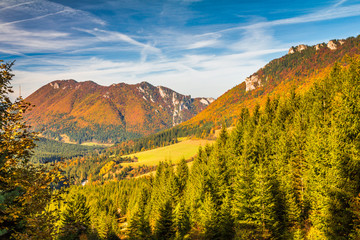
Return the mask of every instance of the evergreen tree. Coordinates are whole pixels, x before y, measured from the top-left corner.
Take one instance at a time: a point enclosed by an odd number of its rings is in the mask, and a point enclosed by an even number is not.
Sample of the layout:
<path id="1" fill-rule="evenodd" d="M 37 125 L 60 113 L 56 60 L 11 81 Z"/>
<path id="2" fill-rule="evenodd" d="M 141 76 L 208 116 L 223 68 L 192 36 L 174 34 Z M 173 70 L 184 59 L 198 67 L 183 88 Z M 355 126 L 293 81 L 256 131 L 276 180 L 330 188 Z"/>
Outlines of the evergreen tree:
<path id="1" fill-rule="evenodd" d="M 229 239 L 233 239 L 235 234 L 234 223 L 234 219 L 232 213 L 232 203 L 229 191 L 228 191 L 225 196 L 226 197 L 222 200 L 222 204 L 220 209 L 218 219 L 219 217 L 218 225 L 219 239 L 225 239 L 223 240 Z"/>
<path id="2" fill-rule="evenodd" d="M 189 169 L 185 160 L 186 159 L 182 159 L 178 165 L 177 168 L 177 182 L 179 190 L 179 193 L 182 195 L 184 193 L 188 179 L 189 175 Z"/>
<path id="3" fill-rule="evenodd" d="M 190 172 L 186 190 L 184 200 L 189 208 L 191 213 L 190 218 L 191 218 L 191 222 L 196 224 L 199 223 L 201 218 L 199 210 L 202 203 L 204 201 L 205 193 L 210 189 L 209 184 L 209 176 L 207 164 L 208 160 L 208 156 L 206 150 L 202 150 L 200 146 L 198 155 L 194 161 Z"/>
<path id="4" fill-rule="evenodd" d="M 159 240 L 169 240 L 174 239 L 175 235 L 175 230 L 173 214 L 173 209 L 172 205 L 170 201 L 167 201 L 164 206 L 160 209 L 159 217 L 156 222 L 154 233 L 156 239 Z"/>
<path id="5" fill-rule="evenodd" d="M 174 211 L 175 219 L 174 219 L 176 234 L 175 239 L 178 240 L 184 239 L 186 235 L 190 230 L 191 227 L 190 222 L 190 218 L 188 210 L 187 210 L 185 205 L 184 202 L 179 202 L 176 207 Z"/>
<path id="6" fill-rule="evenodd" d="M 166 204 L 169 200 L 176 201 L 179 199 L 179 187 L 177 183 L 177 179 L 172 164 L 168 162 L 162 163 L 162 167 L 159 171 L 157 170 L 156 176 L 154 180 L 151 195 L 151 199 L 149 203 L 148 202 L 149 208 L 149 217 L 150 224 L 153 228 L 157 220 L 157 216 L 158 216 L 161 210 Z"/>
<path id="7" fill-rule="evenodd" d="M 262 163 L 257 166 L 255 170 L 254 181 L 254 194 L 252 204 L 253 202 L 252 208 L 254 213 L 252 217 L 253 220 L 256 225 L 256 230 L 259 238 L 266 239 L 270 238 L 272 235 L 272 229 L 277 227 L 278 223 L 276 221 L 275 204 L 274 197 L 272 194 L 272 184 L 264 165 Z"/>
<path id="8" fill-rule="evenodd" d="M 205 198 L 200 210 L 201 217 L 200 224 L 203 230 L 203 235 L 204 239 L 219 239 L 218 222 L 218 210 L 212 198 L 210 193 L 205 194 Z"/>
<path id="9" fill-rule="evenodd" d="M 146 240 L 151 239 L 151 230 L 148 219 L 145 212 L 146 205 L 148 198 L 148 194 L 147 192 L 144 188 L 141 192 L 137 205 L 135 208 L 135 210 L 130 219 L 129 226 L 127 230 L 127 233 L 129 240 Z"/>
<path id="10" fill-rule="evenodd" d="M 73 196 L 67 204 L 65 210 L 62 214 L 62 221 L 61 234 L 60 239 L 67 239 L 69 240 L 74 239 L 79 239 L 81 235 L 85 235 L 89 232 L 90 228 L 90 223 L 89 208 L 87 205 L 85 196 L 81 194 L 76 194 L 78 195 Z"/>

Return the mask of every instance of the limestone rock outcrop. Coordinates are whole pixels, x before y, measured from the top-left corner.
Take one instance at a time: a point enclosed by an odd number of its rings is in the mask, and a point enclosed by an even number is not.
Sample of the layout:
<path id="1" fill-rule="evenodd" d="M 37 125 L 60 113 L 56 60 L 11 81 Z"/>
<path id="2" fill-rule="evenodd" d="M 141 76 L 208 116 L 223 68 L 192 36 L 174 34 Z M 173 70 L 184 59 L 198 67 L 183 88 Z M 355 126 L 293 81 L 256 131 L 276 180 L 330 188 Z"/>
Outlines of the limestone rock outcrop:
<path id="1" fill-rule="evenodd" d="M 288 52 L 288 54 L 292 54 L 296 52 L 301 52 L 307 49 L 308 47 L 307 45 L 301 44 L 295 47 L 291 47 Z"/>
<path id="2" fill-rule="evenodd" d="M 251 75 L 251 76 L 246 78 L 245 80 L 246 86 L 246 92 L 249 91 L 253 90 L 258 87 L 263 85 L 262 84 L 261 79 L 256 75 Z"/>
<path id="3" fill-rule="evenodd" d="M 327 43 L 327 47 L 331 50 L 336 50 L 337 49 L 337 45 L 335 41 L 336 40 L 332 40 Z"/>

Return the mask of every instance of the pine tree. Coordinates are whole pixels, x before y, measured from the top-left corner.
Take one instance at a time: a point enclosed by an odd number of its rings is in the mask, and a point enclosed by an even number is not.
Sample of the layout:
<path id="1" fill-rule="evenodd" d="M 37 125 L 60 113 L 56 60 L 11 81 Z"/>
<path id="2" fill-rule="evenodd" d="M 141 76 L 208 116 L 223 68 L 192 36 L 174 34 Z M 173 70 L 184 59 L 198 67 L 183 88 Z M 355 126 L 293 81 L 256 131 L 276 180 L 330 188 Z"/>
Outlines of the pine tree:
<path id="1" fill-rule="evenodd" d="M 255 168 L 254 183 L 254 189 L 253 206 L 252 206 L 254 213 L 252 217 L 256 225 L 258 233 L 259 238 L 266 239 L 273 235 L 273 229 L 277 229 L 279 222 L 277 222 L 275 208 L 276 210 L 276 202 L 272 190 L 273 184 L 269 175 L 268 171 L 265 164 L 261 163 Z"/>
<path id="2" fill-rule="evenodd" d="M 99 210 L 97 210 L 97 217 L 95 222 L 96 226 L 95 227 L 97 235 L 100 239 L 109 239 L 110 234 L 111 222 L 110 216 L 106 214 L 106 212 Z"/>
<path id="3" fill-rule="evenodd" d="M 161 210 L 166 203 L 166 202 L 171 200 L 176 201 L 179 199 L 180 194 L 179 190 L 179 186 L 177 183 L 177 179 L 172 164 L 168 162 L 162 163 L 162 168 L 161 172 L 157 172 L 156 176 L 154 180 L 152 189 L 150 202 L 148 203 L 149 207 L 149 218 L 150 224 L 153 228 L 157 220 L 157 216 L 158 216 Z"/>
<path id="4" fill-rule="evenodd" d="M 218 222 L 218 210 L 212 198 L 210 193 L 205 194 L 205 198 L 200 210 L 201 220 L 200 219 L 200 224 L 203 230 L 203 235 L 204 239 L 219 239 Z"/>
<path id="5" fill-rule="evenodd" d="M 60 239 L 79 239 L 80 235 L 85 235 L 89 232 L 90 224 L 89 208 L 87 205 L 85 196 L 81 194 L 76 194 L 78 195 L 73 196 L 67 204 L 65 210 L 62 214 L 62 221 L 61 234 Z"/>
<path id="6" fill-rule="evenodd" d="M 160 210 L 159 216 L 156 222 L 155 227 L 154 234 L 156 239 L 159 240 L 167 240 L 174 239 L 175 235 L 175 230 L 173 214 L 173 209 L 172 205 L 170 201 L 167 201 L 163 207 Z"/>
<path id="7" fill-rule="evenodd" d="M 175 239 L 179 240 L 184 239 L 187 233 L 189 232 L 191 227 L 190 223 L 190 219 L 189 212 L 184 203 L 185 202 L 179 202 L 176 207 L 174 211 L 174 221 L 176 233 Z"/>
<path id="8" fill-rule="evenodd" d="M 232 200 L 230 196 L 230 191 L 228 191 L 225 195 L 224 199 L 222 200 L 222 204 L 220 209 L 218 219 L 219 217 L 218 224 L 219 239 L 225 239 L 223 240 L 229 239 L 233 239 L 235 234 L 234 221 L 234 219 L 232 213 Z"/>
<path id="9" fill-rule="evenodd" d="M 241 239 L 248 239 L 255 235 L 256 229 L 256 224 L 253 218 L 254 212 L 253 206 L 254 192 L 254 170 L 258 155 L 256 145 L 253 141 L 254 140 L 253 135 L 255 128 L 252 119 L 243 123 L 243 134 L 241 134 L 242 140 L 238 143 L 242 145 L 240 153 L 238 151 L 239 156 L 235 156 L 234 162 L 237 164 L 235 166 L 236 170 L 233 185 L 234 192 L 233 199 L 233 212 L 236 234 L 236 238 Z"/>
<path id="10" fill-rule="evenodd" d="M 200 222 L 200 214 L 199 210 L 201 205 L 204 200 L 205 194 L 210 189 L 209 184 L 209 176 L 207 163 L 208 161 L 208 155 L 205 150 L 199 148 L 199 152 L 193 163 L 190 173 L 184 198 L 186 205 L 190 208 L 191 216 L 190 214 L 191 222 L 198 223 Z"/>
<path id="11" fill-rule="evenodd" d="M 148 218 L 147 217 L 145 212 L 146 204 L 148 200 L 148 194 L 146 190 L 144 189 L 143 188 L 140 194 L 140 197 L 133 213 L 130 219 L 129 224 L 127 231 L 128 239 L 131 240 L 147 240 L 151 239 L 152 233 L 151 235 L 151 230 Z"/>
<path id="12" fill-rule="evenodd" d="M 179 190 L 179 193 L 182 195 L 184 193 L 188 179 L 189 175 L 189 169 L 185 160 L 186 159 L 182 159 L 178 165 L 177 168 L 177 182 Z"/>

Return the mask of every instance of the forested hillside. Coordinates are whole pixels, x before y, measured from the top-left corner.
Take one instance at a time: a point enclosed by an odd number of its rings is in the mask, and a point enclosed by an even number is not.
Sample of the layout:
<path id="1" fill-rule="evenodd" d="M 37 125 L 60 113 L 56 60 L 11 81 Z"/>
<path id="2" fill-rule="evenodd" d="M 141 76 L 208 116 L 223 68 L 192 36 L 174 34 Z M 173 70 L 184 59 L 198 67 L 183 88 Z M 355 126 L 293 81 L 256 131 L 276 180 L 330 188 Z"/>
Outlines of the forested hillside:
<path id="1" fill-rule="evenodd" d="M 325 43 L 312 46 L 301 45 L 296 48 L 292 47 L 288 54 L 278 59 L 273 60 L 251 76 L 256 76 L 255 82 L 251 82 L 251 77 L 247 78 L 248 83 L 244 82 L 229 90 L 212 103 L 204 110 L 189 120 L 170 129 L 151 135 L 118 144 L 109 150 L 109 152 L 122 155 L 163 146 L 177 142 L 178 137 L 195 136 L 199 138 L 212 138 L 215 130 L 219 128 L 224 124 L 229 127 L 235 124 L 238 120 L 244 106 L 252 111 L 257 104 L 264 106 L 268 96 L 272 97 L 281 96 L 293 89 L 300 94 L 304 93 L 315 83 L 321 78 L 327 75 L 336 61 L 346 63 L 348 57 L 360 55 L 360 35 L 357 37 L 351 37 L 344 40 L 334 40 L 330 41 L 332 48 L 329 48 Z"/>
<path id="2" fill-rule="evenodd" d="M 75 157 L 85 156 L 90 153 L 95 153 L 99 154 L 105 148 L 100 146 L 86 146 L 75 144 L 62 143 L 57 141 L 44 138 L 40 138 L 35 142 L 36 146 L 34 152 L 30 160 L 35 163 L 43 163 L 61 161 Z"/>
<path id="3" fill-rule="evenodd" d="M 218 127 L 224 122 L 230 125 L 234 124 L 237 120 L 243 107 L 253 109 L 256 104 L 265 104 L 267 96 L 281 95 L 294 87 L 300 92 L 305 91 L 320 77 L 326 76 L 335 62 L 341 61 L 348 56 L 351 57 L 360 54 L 360 35 L 356 37 L 350 37 L 344 40 L 332 40 L 327 43 L 318 44 L 313 46 L 301 45 L 291 48 L 289 53 L 280 58 L 271 61 L 249 77 L 243 82 L 229 90 L 213 102 L 210 106 L 190 120 L 182 124 L 182 126 L 191 128 L 195 126 L 200 126 L 212 124 L 213 126 Z"/>
<path id="4" fill-rule="evenodd" d="M 121 143 L 106 150 L 98 149 L 90 153 L 85 148 L 80 155 L 72 155 L 79 150 L 75 144 L 73 149 L 66 147 L 71 160 L 64 161 L 62 171 L 58 171 L 58 165 L 32 165 L 30 161 L 36 137 L 23 120 L 22 115 L 31 106 L 18 98 L 13 104 L 8 97 L 11 64 L 1 64 L 1 111 L 0 200 L 0 236 L 5 238 L 28 239 L 237 239 L 360 239 L 360 58 L 358 54 L 360 37 L 335 42 L 336 49 L 322 45 L 311 47 L 295 47 L 285 57 L 273 61 L 237 87 L 228 91 L 199 116 L 206 116 L 211 113 L 211 118 L 195 118 L 187 123 L 145 138 Z M 185 159 L 175 165 L 170 161 L 162 162 L 156 166 L 138 164 L 136 168 L 128 164 L 138 160 L 134 157 L 124 157 L 127 154 L 176 143 L 180 136 L 194 135 L 206 138 L 214 133 L 214 126 L 222 123 L 222 129 L 214 144 L 201 147 L 189 167 Z M 57 149 L 45 154 L 53 158 L 64 145 L 44 141 Z M 231 132 L 227 132 L 226 127 L 237 122 Z M 145 173 L 157 170 L 154 174 L 136 178 Z M 321 61 L 314 60 L 316 55 Z"/>
<path id="5" fill-rule="evenodd" d="M 250 112 L 246 107 L 241 110 L 236 128 L 229 135 L 224 127 L 215 145 L 200 149 L 190 171 L 184 161 L 175 170 L 171 164 L 165 163 L 159 165 L 154 177 L 107 183 L 101 186 L 90 184 L 84 187 L 72 187 L 66 197 L 68 204 L 62 205 L 62 219 L 69 219 L 75 209 L 71 210 L 74 204 L 83 205 L 82 209 L 89 217 L 85 222 L 75 216 L 72 221 L 60 221 L 60 236 L 79 236 L 75 234 L 85 234 L 103 239 L 120 237 L 130 239 L 360 239 L 360 213 L 360 167 L 359 163 L 360 139 L 360 90 L 360 60 L 356 58 L 349 58 L 344 62 L 335 64 L 328 75 L 320 79 L 304 93 L 298 94 L 294 89 L 284 96 L 268 98 L 264 106 L 257 105 Z M 70 226 L 78 230 L 71 233 L 63 230 Z"/>
<path id="6" fill-rule="evenodd" d="M 45 85 L 25 99 L 34 105 L 33 110 L 25 114 L 26 121 L 37 130 L 41 131 L 44 137 L 60 141 L 78 143 L 89 142 L 114 143 L 137 138 L 169 128 L 189 119 L 207 107 L 214 100 L 210 98 L 193 98 L 189 96 L 180 94 L 168 88 L 160 86 L 156 87 L 146 82 L 132 85 L 121 83 L 108 86 L 101 86 L 92 81 L 80 82 L 73 80 L 58 80 Z"/>

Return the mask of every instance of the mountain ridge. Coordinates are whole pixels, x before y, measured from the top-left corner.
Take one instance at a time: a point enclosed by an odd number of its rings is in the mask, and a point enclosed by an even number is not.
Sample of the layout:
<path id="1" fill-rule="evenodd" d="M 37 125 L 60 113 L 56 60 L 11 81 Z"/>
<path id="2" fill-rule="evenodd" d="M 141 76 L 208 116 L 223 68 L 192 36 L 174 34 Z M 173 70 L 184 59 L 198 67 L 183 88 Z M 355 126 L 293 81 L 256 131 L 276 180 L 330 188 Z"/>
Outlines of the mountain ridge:
<path id="1" fill-rule="evenodd" d="M 61 134 L 67 134 L 73 140 L 79 142 L 88 141 L 113 142 L 125 140 L 156 132 L 176 125 L 191 118 L 210 104 L 214 100 L 210 98 L 193 98 L 189 95 L 183 95 L 166 87 L 160 86 L 156 87 L 146 82 L 134 84 L 119 83 L 108 86 L 102 86 L 92 81 L 78 82 L 70 78 L 69 80 L 56 80 L 49 83 L 40 88 L 24 100 L 36 106 L 31 111 L 25 115 L 26 120 L 37 130 L 44 129 L 43 135 L 49 138 L 61 140 Z M 113 136 L 106 137 L 107 132 Z M 74 131 L 80 130 L 79 135 Z"/>
<path id="2" fill-rule="evenodd" d="M 206 109 L 191 119 L 180 125 L 186 128 L 191 128 L 195 126 L 200 126 L 206 123 L 213 123 L 214 128 L 219 128 L 224 121 L 228 125 L 234 125 L 240 114 L 242 108 L 245 107 L 252 109 L 257 104 L 263 105 L 267 97 L 272 96 L 281 95 L 287 92 L 291 88 L 295 88 L 299 91 L 303 91 L 316 82 L 316 79 L 326 75 L 330 70 L 332 65 L 336 62 L 346 62 L 346 57 L 360 56 L 360 35 L 356 37 L 350 37 L 346 39 L 334 39 L 327 42 L 329 43 L 322 43 L 311 46 L 303 44 L 290 48 L 288 54 L 276 59 L 271 60 L 270 62 L 248 77 L 242 82 L 235 86 L 219 97 Z"/>

